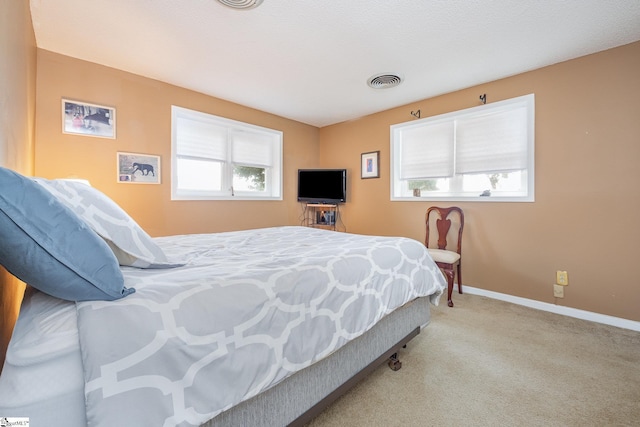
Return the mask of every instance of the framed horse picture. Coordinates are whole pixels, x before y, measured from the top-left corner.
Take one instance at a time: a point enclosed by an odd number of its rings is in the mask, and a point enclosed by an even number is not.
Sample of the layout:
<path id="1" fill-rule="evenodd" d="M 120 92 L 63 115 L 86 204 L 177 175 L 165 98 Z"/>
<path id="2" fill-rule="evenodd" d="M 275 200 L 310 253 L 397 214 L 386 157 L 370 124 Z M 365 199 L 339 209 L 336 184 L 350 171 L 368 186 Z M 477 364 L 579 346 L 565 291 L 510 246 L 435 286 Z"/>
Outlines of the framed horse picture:
<path id="1" fill-rule="evenodd" d="M 120 183 L 161 184 L 161 160 L 160 156 L 154 155 L 133 153 L 121 152 L 117 152 L 117 181 Z"/>

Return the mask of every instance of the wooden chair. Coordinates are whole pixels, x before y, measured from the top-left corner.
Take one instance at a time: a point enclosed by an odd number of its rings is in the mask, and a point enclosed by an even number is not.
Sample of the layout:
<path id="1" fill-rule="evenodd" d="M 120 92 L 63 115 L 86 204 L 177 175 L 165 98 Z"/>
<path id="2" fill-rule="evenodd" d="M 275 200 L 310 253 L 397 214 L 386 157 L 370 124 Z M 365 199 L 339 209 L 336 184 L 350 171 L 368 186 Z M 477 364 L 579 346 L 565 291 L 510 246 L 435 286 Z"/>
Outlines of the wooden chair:
<path id="1" fill-rule="evenodd" d="M 452 295 L 454 283 L 454 277 L 457 269 L 458 283 L 458 291 L 462 295 L 461 264 L 461 256 L 462 236 L 464 224 L 464 215 L 462 210 L 458 207 L 443 208 L 434 206 L 428 209 L 425 216 L 426 228 L 425 246 L 428 248 L 428 252 L 445 275 L 448 285 L 448 306 L 453 308 Z M 435 230 L 430 237 L 430 232 L 435 225 Z M 437 243 L 437 249 L 435 249 L 435 243 Z"/>

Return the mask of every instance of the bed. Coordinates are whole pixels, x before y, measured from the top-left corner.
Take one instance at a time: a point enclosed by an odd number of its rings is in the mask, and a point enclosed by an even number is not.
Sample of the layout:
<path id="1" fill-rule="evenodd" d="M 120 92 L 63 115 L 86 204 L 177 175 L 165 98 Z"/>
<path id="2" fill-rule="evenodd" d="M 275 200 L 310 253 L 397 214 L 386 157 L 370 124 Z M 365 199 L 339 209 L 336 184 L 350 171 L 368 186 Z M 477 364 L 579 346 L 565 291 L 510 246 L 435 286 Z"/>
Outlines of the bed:
<path id="1" fill-rule="evenodd" d="M 252 426 L 303 425 L 363 376 L 386 361 L 398 369 L 397 351 L 429 323 L 429 304 L 437 304 L 445 287 L 444 279 L 422 244 L 412 239 L 359 235 L 295 226 L 217 233 L 150 238 L 123 210 L 96 189 L 79 182 L 26 178 L 0 167 L 0 188 L 16 189 L 0 194 L 0 260 L 5 268 L 30 285 L 26 292 L 0 378 L 0 417 L 28 417 L 31 426 L 48 425 Z"/>

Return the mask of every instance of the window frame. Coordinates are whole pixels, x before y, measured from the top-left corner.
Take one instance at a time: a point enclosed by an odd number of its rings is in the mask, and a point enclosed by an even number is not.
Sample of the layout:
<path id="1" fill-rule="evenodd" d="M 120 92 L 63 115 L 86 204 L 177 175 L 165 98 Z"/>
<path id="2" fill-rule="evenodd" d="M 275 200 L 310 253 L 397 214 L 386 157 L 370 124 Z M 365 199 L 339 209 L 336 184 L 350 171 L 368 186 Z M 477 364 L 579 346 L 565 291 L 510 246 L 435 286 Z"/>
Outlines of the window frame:
<path id="1" fill-rule="evenodd" d="M 171 200 L 283 200 L 283 132 L 206 113 L 178 106 L 172 105 L 171 114 Z M 193 156 L 179 156 L 178 151 L 178 118 L 183 118 L 223 128 L 226 134 L 224 139 L 226 146 L 225 160 L 217 160 L 212 158 Z M 217 163 L 221 164 L 221 190 L 199 190 L 178 188 L 178 160 L 183 158 L 199 161 Z M 257 134 L 272 145 L 269 150 L 272 156 L 272 160 L 265 162 L 271 165 L 242 163 L 233 162 L 232 156 L 233 150 L 233 136 L 243 132 Z M 233 189 L 234 166 L 245 166 L 265 168 L 265 191 L 244 191 Z"/>
<path id="2" fill-rule="evenodd" d="M 523 96 L 488 104 L 394 125 L 390 126 L 390 201 L 413 201 L 474 202 L 535 202 L 535 97 L 533 93 Z M 403 181 L 408 182 L 408 179 L 400 180 L 400 151 L 402 143 L 399 139 L 402 131 L 409 129 L 417 129 L 421 126 L 438 125 L 449 122 L 453 122 L 454 130 L 450 148 L 455 152 L 456 137 L 455 126 L 456 121 L 479 117 L 489 114 L 523 107 L 526 109 L 526 127 L 525 131 L 527 143 L 526 152 L 526 167 L 523 178 L 523 184 L 526 194 L 518 195 L 502 195 L 480 196 L 477 191 L 466 194 L 459 188 L 441 195 L 436 195 L 432 193 L 416 195 L 408 195 L 408 189 L 403 188 Z M 455 174 L 449 178 L 453 182 L 462 182 L 463 174 Z"/>

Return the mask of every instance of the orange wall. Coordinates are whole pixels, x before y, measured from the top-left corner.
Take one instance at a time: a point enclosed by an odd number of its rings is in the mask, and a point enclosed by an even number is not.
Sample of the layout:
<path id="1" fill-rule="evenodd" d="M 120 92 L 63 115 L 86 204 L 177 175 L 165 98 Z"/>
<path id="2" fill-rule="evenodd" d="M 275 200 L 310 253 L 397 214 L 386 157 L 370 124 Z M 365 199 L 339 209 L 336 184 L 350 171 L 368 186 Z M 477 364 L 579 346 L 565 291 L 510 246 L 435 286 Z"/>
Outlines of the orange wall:
<path id="1" fill-rule="evenodd" d="M 479 105 L 478 95 L 486 92 L 489 103 L 530 93 L 536 94 L 536 201 L 532 203 L 460 202 L 467 215 L 464 246 L 464 283 L 475 287 L 633 320 L 640 321 L 640 289 L 630 267 L 636 242 L 640 240 L 640 227 L 635 226 L 635 212 L 640 206 L 640 172 L 636 164 L 640 157 L 640 112 L 637 101 L 640 90 L 640 42 L 585 57 L 321 129 L 316 128 L 163 83 L 41 50 L 38 54 L 36 146 L 36 175 L 51 177 L 82 176 L 117 201 L 152 235 L 217 231 L 300 223 L 300 208 L 295 199 L 296 169 L 306 167 L 346 167 L 349 171 L 348 203 L 341 209 L 348 232 L 407 236 L 422 240 L 424 232 L 423 215 L 429 202 L 389 202 L 389 125 L 413 120 L 410 111 L 420 109 L 424 117 Z M 171 103 L 283 131 L 285 148 L 285 185 L 283 202 L 170 202 L 169 173 Z M 117 140 L 110 140 L 61 134 L 60 98 L 64 97 L 117 107 Z M 117 151 L 157 154 L 164 160 L 161 186 L 116 184 L 115 155 Z M 359 179 L 360 153 L 381 150 L 381 179 Z M 563 299 L 554 299 L 551 286 L 558 270 L 568 270 L 570 282 Z M 600 237 L 605 221 L 610 229 L 609 238 Z"/>
<path id="2" fill-rule="evenodd" d="M 0 59 L 0 94 L 2 111 L 0 111 L 0 165 L 28 175 L 33 171 L 33 159 L 35 107 L 36 48 L 28 2 L 18 1 L 2 1 L 0 5 Z M 6 349 L 18 312 L 25 286 L 0 266 L 0 371 L 3 365 Z"/>
<path id="3" fill-rule="evenodd" d="M 640 231 L 637 220 L 640 204 L 640 42 L 632 44 L 364 117 L 360 119 L 322 128 L 320 132 L 322 167 L 349 167 L 349 198 L 342 211 L 347 230 L 358 233 L 407 236 L 424 241 L 424 213 L 431 204 L 427 201 L 391 202 L 389 172 L 390 150 L 389 125 L 413 120 L 410 112 L 420 109 L 422 118 L 479 105 L 479 96 L 485 92 L 489 103 L 532 93 L 536 95 L 536 199 L 534 203 L 501 203 L 475 202 L 457 203 L 465 212 L 463 284 L 484 289 L 633 320 L 640 321 L 640 282 L 634 268 Z M 381 178 L 360 180 L 360 153 L 381 151 Z M 567 270 L 570 276 L 564 299 L 554 299 L 552 287 L 556 270 Z"/>
<path id="4" fill-rule="evenodd" d="M 301 209 L 296 200 L 297 169 L 318 166 L 319 133 L 317 128 L 150 79 L 43 50 L 38 50 L 36 149 L 36 175 L 48 178 L 79 177 L 86 179 L 117 202 L 152 236 L 223 231 L 271 226 L 299 224 Z M 283 131 L 284 161 L 284 201 L 171 201 L 170 175 L 171 149 L 171 104 Z M 84 101 L 116 108 L 116 140 L 66 134 L 62 133 L 61 98 Z M 161 155 L 162 174 L 161 185 L 123 184 L 116 181 L 116 155 L 118 151 Z"/>

